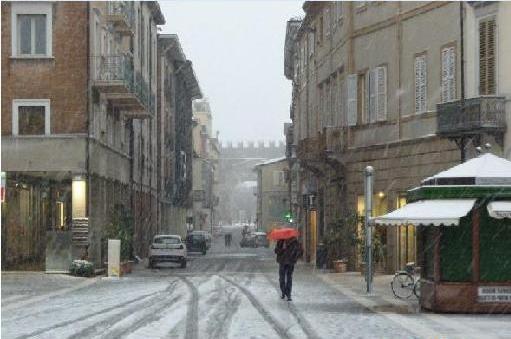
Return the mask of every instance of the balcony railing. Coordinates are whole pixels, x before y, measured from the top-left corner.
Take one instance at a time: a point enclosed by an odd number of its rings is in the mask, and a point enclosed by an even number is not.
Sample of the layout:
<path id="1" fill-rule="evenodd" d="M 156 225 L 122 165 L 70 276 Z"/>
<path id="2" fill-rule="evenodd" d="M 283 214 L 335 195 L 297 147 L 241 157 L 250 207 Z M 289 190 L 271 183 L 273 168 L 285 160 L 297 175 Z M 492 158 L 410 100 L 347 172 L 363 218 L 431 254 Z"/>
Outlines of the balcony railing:
<path id="1" fill-rule="evenodd" d="M 133 4 L 127 1 L 107 1 L 107 19 L 115 24 L 114 27 L 120 32 L 125 33 L 132 34 L 134 29 L 134 11 Z"/>
<path id="2" fill-rule="evenodd" d="M 123 110 L 128 117 L 137 118 L 142 118 L 151 117 L 154 113 L 154 95 L 152 101 L 148 84 L 139 72 L 134 72 L 132 57 L 128 55 L 115 55 L 113 56 L 99 56 L 94 58 L 95 68 L 95 79 L 94 84 L 99 91 L 106 94 L 106 98 L 115 106 Z"/>
<path id="3" fill-rule="evenodd" d="M 506 127 L 505 116 L 505 97 L 486 96 L 474 98 L 466 99 L 465 98 L 463 108 L 460 100 L 437 105 L 438 118 L 437 119 L 437 134 L 449 137 L 461 136 L 467 134 L 476 134 L 479 132 L 500 132 L 504 131 Z"/>
<path id="4" fill-rule="evenodd" d="M 108 56 L 98 56 L 94 58 L 96 75 L 95 73 L 95 84 L 99 87 L 104 87 L 106 91 L 133 91 L 133 82 L 134 78 L 133 67 L 133 62 L 131 57 L 127 55 L 112 55 Z"/>

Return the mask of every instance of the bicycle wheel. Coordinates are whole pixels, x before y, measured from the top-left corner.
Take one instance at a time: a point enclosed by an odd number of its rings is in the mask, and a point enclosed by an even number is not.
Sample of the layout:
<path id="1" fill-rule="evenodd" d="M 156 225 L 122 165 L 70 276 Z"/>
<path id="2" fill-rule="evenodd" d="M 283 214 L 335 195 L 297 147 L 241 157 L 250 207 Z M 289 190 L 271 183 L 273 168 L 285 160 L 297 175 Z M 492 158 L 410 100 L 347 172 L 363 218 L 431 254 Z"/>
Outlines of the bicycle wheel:
<path id="1" fill-rule="evenodd" d="M 410 297 L 413 293 L 413 287 L 414 283 L 413 279 L 410 275 L 405 272 L 400 272 L 395 275 L 391 283 L 391 287 L 394 294 L 397 298 L 405 299 Z"/>
<path id="2" fill-rule="evenodd" d="M 418 299 L 420 299 L 420 292 L 421 294 L 420 288 L 421 284 L 420 283 L 420 279 L 419 279 L 415 282 L 413 292 Z"/>

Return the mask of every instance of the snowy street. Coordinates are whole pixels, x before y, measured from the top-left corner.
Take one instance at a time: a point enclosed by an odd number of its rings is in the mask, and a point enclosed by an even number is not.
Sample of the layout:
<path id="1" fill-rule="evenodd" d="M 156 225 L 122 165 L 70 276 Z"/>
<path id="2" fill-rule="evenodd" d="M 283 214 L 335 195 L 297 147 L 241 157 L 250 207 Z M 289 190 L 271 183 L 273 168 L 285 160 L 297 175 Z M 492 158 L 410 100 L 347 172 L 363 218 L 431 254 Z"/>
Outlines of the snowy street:
<path id="1" fill-rule="evenodd" d="M 292 303 L 279 299 L 277 268 L 271 248 L 239 248 L 239 229 L 233 229 L 233 243 L 231 248 L 225 249 L 222 236 L 215 238 L 210 252 L 205 256 L 191 254 L 187 269 L 181 269 L 169 264 L 156 269 L 149 269 L 140 263 L 131 275 L 116 280 L 101 277 L 85 279 L 57 275 L 7 274 L 2 275 L 2 338 L 236 338 L 409 338 L 439 336 L 453 338 L 509 337 L 511 333 L 511 318 L 507 316 L 449 316 L 418 314 L 398 314 L 392 310 L 377 312 L 356 301 L 356 297 L 347 295 L 320 277 L 327 273 L 317 273 L 304 264 L 299 264 L 295 271 Z"/>

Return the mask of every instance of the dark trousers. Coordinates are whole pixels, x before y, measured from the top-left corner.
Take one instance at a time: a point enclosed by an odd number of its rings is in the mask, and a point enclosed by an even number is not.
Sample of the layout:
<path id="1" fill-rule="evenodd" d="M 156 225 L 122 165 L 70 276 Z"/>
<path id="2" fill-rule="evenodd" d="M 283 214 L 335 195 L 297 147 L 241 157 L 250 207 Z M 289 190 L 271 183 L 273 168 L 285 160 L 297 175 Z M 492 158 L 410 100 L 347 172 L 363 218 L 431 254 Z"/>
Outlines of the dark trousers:
<path id="1" fill-rule="evenodd" d="M 291 296 L 292 286 L 292 277 L 294 269 L 294 265 L 292 264 L 280 264 L 279 267 L 279 276 L 280 288 L 282 292 L 283 295 L 287 295 L 289 297 Z"/>

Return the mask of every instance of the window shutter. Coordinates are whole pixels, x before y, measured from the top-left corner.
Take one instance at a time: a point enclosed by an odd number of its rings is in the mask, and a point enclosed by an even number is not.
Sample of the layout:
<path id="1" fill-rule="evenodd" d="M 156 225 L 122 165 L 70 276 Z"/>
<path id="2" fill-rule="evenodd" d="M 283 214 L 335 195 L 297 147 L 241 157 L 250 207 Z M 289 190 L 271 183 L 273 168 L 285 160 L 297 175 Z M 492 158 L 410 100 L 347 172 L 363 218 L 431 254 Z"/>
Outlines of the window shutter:
<path id="1" fill-rule="evenodd" d="M 325 19 L 324 23 L 325 27 L 325 35 L 328 36 L 330 35 L 330 9 L 327 7 L 325 10 Z"/>
<path id="2" fill-rule="evenodd" d="M 454 47 L 449 47 L 442 50 L 442 79 L 441 88 L 442 98 L 442 102 L 446 102 L 451 101 L 455 99 L 456 88 L 455 77 L 456 76 L 455 71 L 456 66 L 455 65 L 456 59 L 455 54 Z"/>
<path id="3" fill-rule="evenodd" d="M 484 20 L 479 23 L 479 91 L 480 95 L 490 95 L 496 93 L 495 54 L 495 39 L 496 25 L 495 18 Z"/>
<path id="4" fill-rule="evenodd" d="M 280 172 L 278 171 L 273 171 L 273 184 L 274 186 L 278 186 L 279 184 L 280 176 Z"/>
<path id="5" fill-rule="evenodd" d="M 375 69 L 376 95 L 376 109 L 377 115 L 376 117 L 377 121 L 383 121 L 387 120 L 387 76 L 386 67 L 378 67 Z"/>
<path id="6" fill-rule="evenodd" d="M 357 83 L 358 77 L 356 74 L 348 75 L 347 82 L 347 126 L 355 126 L 357 123 Z"/>
<path id="7" fill-rule="evenodd" d="M 449 48 L 448 77 L 448 87 L 449 99 L 447 100 L 451 101 L 454 100 L 456 95 L 455 78 L 455 67 L 456 59 L 454 51 L 454 47 L 450 47 L 452 48 Z"/>
<path id="8" fill-rule="evenodd" d="M 426 111 L 427 86 L 426 56 L 422 55 L 415 58 L 415 112 L 419 113 Z"/>
<path id="9" fill-rule="evenodd" d="M 309 52 L 309 56 L 312 56 L 314 53 L 315 44 L 314 37 L 314 32 L 309 32 L 308 35 L 308 40 Z"/>
<path id="10" fill-rule="evenodd" d="M 370 88 L 371 76 L 371 72 L 370 70 L 365 73 L 364 78 L 364 91 L 363 96 L 364 94 L 363 100 L 362 115 L 361 119 L 363 124 L 369 123 L 370 121 Z"/>

